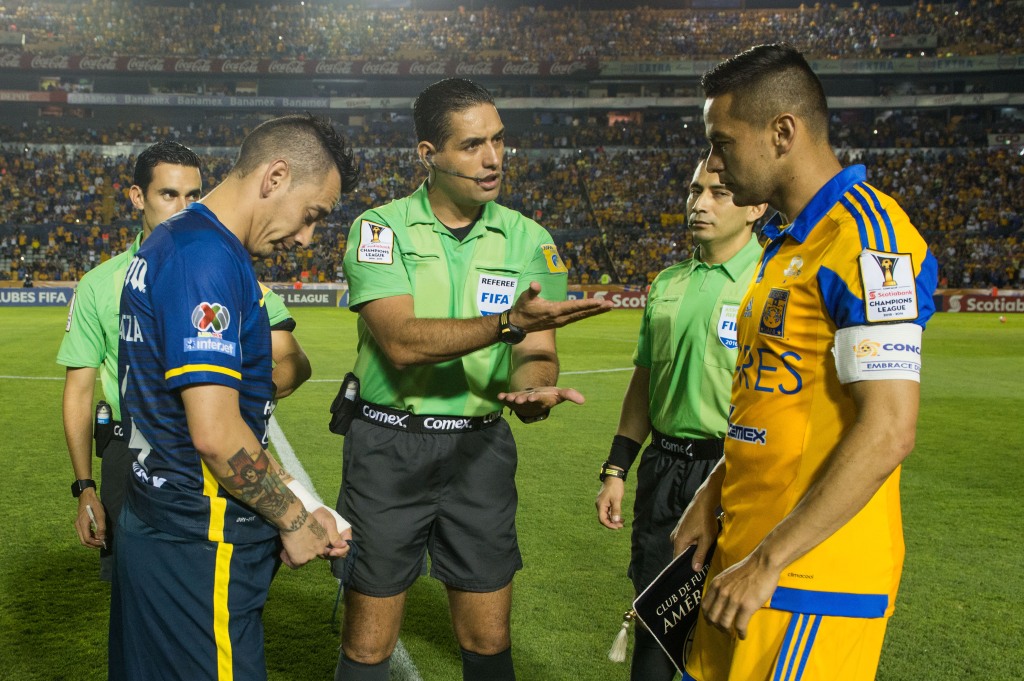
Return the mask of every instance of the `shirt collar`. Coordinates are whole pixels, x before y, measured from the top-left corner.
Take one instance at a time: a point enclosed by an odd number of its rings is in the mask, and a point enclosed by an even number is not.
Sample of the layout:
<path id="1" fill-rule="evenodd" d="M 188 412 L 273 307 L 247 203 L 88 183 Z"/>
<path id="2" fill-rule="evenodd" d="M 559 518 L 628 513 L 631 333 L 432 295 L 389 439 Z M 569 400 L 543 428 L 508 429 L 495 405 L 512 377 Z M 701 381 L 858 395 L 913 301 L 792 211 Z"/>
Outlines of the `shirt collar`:
<path id="1" fill-rule="evenodd" d="M 815 195 L 792 223 L 788 227 L 780 226 L 778 216 L 765 226 L 764 233 L 769 239 L 774 239 L 784 232 L 801 243 L 804 242 L 813 229 L 844 194 L 854 185 L 866 181 L 866 170 L 864 165 L 853 165 L 843 169 L 829 180 Z"/>
<path id="2" fill-rule="evenodd" d="M 708 264 L 699 260 L 697 250 L 691 260 L 691 272 L 702 266 L 707 269 L 720 268 L 735 282 L 743 275 L 744 270 L 759 259 L 762 249 L 755 234 L 751 234 L 749 241 L 735 254 L 724 263 Z"/>
<path id="3" fill-rule="evenodd" d="M 410 207 L 408 213 L 408 225 L 432 225 L 433 231 L 444 234 L 451 234 L 447 227 L 437 219 L 431 208 L 426 181 L 425 180 L 411 196 Z M 483 205 L 481 213 L 473 229 L 464 241 L 480 234 L 482 229 L 491 229 L 506 234 L 506 227 L 494 202 L 490 201 Z"/>

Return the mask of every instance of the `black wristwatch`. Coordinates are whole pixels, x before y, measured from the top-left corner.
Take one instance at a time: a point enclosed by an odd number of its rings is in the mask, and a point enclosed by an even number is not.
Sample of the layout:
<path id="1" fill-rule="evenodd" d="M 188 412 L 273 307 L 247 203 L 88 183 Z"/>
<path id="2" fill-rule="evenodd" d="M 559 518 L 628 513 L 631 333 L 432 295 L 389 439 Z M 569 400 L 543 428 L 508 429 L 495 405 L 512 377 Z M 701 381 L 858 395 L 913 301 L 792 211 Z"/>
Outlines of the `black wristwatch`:
<path id="1" fill-rule="evenodd" d="M 599 479 L 602 483 L 608 477 L 613 477 L 625 480 L 627 475 L 627 471 L 611 466 L 606 460 L 601 466 L 599 474 Z"/>
<path id="2" fill-rule="evenodd" d="M 511 308 L 504 311 L 499 314 L 499 340 L 506 344 L 512 345 L 520 343 L 525 339 L 527 332 L 522 328 L 511 323 L 510 318 Z"/>
<path id="3" fill-rule="evenodd" d="M 80 497 L 84 490 L 88 488 L 96 489 L 96 484 L 94 480 L 90 479 L 81 479 L 71 483 L 71 492 L 74 498 Z"/>

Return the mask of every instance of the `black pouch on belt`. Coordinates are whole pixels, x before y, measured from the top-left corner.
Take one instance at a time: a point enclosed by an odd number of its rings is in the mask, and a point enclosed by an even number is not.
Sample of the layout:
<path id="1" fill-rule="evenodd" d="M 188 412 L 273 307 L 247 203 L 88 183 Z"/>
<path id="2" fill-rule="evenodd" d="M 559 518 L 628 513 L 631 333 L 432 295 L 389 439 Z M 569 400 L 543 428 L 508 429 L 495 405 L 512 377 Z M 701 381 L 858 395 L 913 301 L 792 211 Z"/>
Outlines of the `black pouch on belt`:
<path id="1" fill-rule="evenodd" d="M 104 452 L 114 435 L 114 424 L 110 407 L 106 402 L 101 400 L 97 405 L 96 410 L 96 416 L 94 422 L 94 430 L 95 452 L 97 457 L 102 457 Z"/>
<path id="2" fill-rule="evenodd" d="M 329 427 L 330 431 L 336 434 L 343 435 L 347 433 L 358 408 L 360 381 L 353 373 L 348 372 L 343 379 L 339 391 L 330 408 L 331 416 Z"/>

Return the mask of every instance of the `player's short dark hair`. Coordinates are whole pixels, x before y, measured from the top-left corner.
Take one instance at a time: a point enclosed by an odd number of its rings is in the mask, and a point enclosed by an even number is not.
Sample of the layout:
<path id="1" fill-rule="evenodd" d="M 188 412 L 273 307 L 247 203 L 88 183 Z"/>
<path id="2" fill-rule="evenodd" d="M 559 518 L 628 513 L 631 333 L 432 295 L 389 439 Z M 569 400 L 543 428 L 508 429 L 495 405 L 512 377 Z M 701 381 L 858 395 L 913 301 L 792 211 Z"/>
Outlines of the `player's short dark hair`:
<path id="1" fill-rule="evenodd" d="M 278 159 L 286 159 L 289 163 L 295 185 L 309 181 L 320 181 L 333 165 L 339 172 L 341 179 L 341 192 L 346 193 L 354 190 L 359 178 L 359 169 L 354 157 L 353 149 L 346 138 L 336 130 L 329 119 L 307 113 L 288 115 L 266 121 L 255 128 L 245 137 L 231 172 L 242 178 L 262 165 Z"/>
<path id="2" fill-rule="evenodd" d="M 800 52 L 787 42 L 755 46 L 718 64 L 702 76 L 701 83 L 705 96 L 711 98 L 731 94 L 733 98 L 730 115 L 753 125 L 764 126 L 781 113 L 792 113 L 803 119 L 814 135 L 827 140 L 828 130 L 827 100 L 820 81 Z"/>
<path id="3" fill-rule="evenodd" d="M 152 181 L 155 167 L 161 163 L 198 168 L 202 174 L 202 165 L 199 156 L 189 148 L 175 141 L 165 140 L 152 145 L 139 154 L 136 160 L 133 173 L 133 184 L 139 186 L 144 195 Z"/>
<path id="4" fill-rule="evenodd" d="M 416 99 L 413 106 L 413 117 L 417 140 L 430 142 L 437 150 L 441 150 L 452 135 L 452 124 L 450 114 L 466 110 L 481 104 L 495 105 L 493 97 L 485 88 L 469 80 L 460 78 L 448 78 L 434 83 L 423 90 Z"/>

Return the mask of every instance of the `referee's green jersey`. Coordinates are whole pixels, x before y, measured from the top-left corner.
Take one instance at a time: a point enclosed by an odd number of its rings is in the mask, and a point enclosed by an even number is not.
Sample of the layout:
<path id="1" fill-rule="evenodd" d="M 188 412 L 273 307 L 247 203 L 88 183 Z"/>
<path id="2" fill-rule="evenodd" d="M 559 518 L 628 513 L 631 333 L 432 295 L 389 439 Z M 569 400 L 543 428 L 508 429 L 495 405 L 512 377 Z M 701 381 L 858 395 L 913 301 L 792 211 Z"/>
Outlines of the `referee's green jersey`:
<path id="1" fill-rule="evenodd" d="M 548 232 L 537 223 L 492 201 L 484 205 L 479 219 L 461 243 L 432 213 L 425 184 L 411 195 L 365 213 L 352 224 L 343 266 L 349 285 L 349 306 L 356 311 L 362 304 L 382 298 L 411 294 L 417 318 L 467 318 L 497 314 L 511 307 L 519 294 L 535 280 L 542 285 L 541 297 L 557 302 L 566 299 L 567 271 Z M 358 354 L 354 371 L 360 380 L 362 400 L 419 414 L 481 416 L 501 409 L 497 394 L 508 389 L 511 347 L 499 342 L 459 358 L 441 363 L 396 369 L 386 358 L 361 318 L 358 323 Z"/>
<path id="2" fill-rule="evenodd" d="M 703 439 L 725 437 L 731 385 L 737 357 L 736 322 L 739 305 L 751 281 L 762 249 L 752 234 L 750 241 L 726 263 L 709 265 L 693 257 L 661 272 L 651 285 L 633 360 L 635 365 L 650 369 L 649 415 L 653 429 L 673 437 Z"/>
<path id="3" fill-rule="evenodd" d="M 117 374 L 118 370 L 118 357 L 120 300 L 127 268 L 141 245 L 141 232 L 128 249 L 86 273 L 77 285 L 69 310 L 64 336 L 57 355 L 57 363 L 67 367 L 86 367 L 99 369 L 104 398 L 111 406 L 114 420 L 120 420 L 120 407 Z"/>

